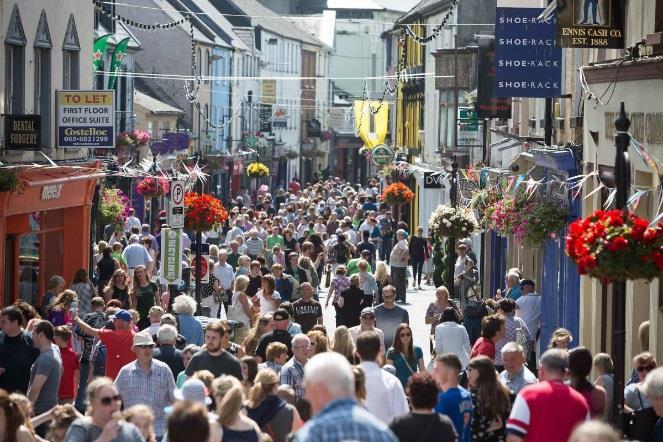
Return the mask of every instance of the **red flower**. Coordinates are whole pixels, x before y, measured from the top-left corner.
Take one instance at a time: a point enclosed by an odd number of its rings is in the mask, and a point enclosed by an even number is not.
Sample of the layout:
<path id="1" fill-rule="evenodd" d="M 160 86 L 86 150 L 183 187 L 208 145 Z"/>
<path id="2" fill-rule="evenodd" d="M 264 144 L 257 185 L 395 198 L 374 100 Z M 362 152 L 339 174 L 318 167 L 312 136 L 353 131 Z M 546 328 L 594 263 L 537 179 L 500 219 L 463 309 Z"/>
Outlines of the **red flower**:
<path id="1" fill-rule="evenodd" d="M 654 263 L 659 270 L 663 269 L 663 255 L 660 251 L 656 251 L 652 253 L 651 258 Z"/>

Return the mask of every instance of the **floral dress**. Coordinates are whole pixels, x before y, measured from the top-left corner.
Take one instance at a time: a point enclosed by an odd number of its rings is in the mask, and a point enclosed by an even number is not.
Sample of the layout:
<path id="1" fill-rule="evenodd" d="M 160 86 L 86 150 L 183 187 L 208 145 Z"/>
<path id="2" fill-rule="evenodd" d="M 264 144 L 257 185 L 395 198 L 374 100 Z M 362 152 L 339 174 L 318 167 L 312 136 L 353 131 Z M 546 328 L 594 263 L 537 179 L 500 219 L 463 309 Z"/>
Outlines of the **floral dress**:
<path id="1" fill-rule="evenodd" d="M 331 294 L 333 295 L 332 303 L 336 305 L 340 297 L 342 292 L 351 286 L 350 280 L 347 276 L 343 275 L 338 275 L 333 278 L 330 286 L 331 290 Z"/>
<path id="2" fill-rule="evenodd" d="M 475 410 L 472 420 L 472 433 L 471 435 L 472 441 L 483 442 L 504 442 L 506 439 L 505 433 L 506 425 L 510 413 L 510 409 L 506 411 L 503 415 L 499 417 L 502 423 L 502 427 L 492 431 L 488 431 L 494 421 L 488 419 L 480 413 L 478 406 L 478 398 L 473 391 L 471 395 Z"/>

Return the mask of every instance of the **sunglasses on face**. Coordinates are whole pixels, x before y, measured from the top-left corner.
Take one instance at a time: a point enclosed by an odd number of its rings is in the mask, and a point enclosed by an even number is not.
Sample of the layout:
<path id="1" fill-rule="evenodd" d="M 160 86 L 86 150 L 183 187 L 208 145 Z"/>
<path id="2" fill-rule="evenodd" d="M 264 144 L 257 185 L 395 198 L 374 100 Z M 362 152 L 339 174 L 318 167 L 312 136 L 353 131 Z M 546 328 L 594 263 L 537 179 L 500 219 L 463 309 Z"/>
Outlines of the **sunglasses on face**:
<path id="1" fill-rule="evenodd" d="M 649 371 L 653 370 L 654 367 L 650 366 L 640 366 L 639 368 L 638 366 L 636 370 L 639 372 L 642 372 Z"/>
<path id="2" fill-rule="evenodd" d="M 105 406 L 109 406 L 110 405 L 114 402 L 121 402 L 123 397 L 119 394 L 116 395 L 100 398 L 100 401 L 101 405 Z"/>
<path id="3" fill-rule="evenodd" d="M 152 349 L 155 347 L 151 345 L 136 345 L 135 348 L 142 349 Z"/>
<path id="4" fill-rule="evenodd" d="M 366 316 L 362 316 L 362 319 L 370 320 L 374 320 L 375 318 L 374 316 L 370 315 L 364 315 Z"/>

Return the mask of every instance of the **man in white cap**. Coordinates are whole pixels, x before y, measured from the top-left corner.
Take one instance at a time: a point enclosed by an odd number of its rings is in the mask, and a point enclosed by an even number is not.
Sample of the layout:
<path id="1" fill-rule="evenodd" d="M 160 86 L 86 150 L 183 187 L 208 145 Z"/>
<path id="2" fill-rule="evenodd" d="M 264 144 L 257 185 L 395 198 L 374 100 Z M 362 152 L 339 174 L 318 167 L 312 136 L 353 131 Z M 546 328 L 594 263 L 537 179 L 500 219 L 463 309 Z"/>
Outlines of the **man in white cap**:
<path id="1" fill-rule="evenodd" d="M 168 365 L 153 358 L 155 344 L 151 336 L 145 331 L 141 331 L 134 336 L 132 350 L 136 355 L 136 360 L 122 367 L 115 381 L 115 385 L 122 397 L 125 408 L 140 404 L 147 405 L 153 410 L 155 418 L 154 426 L 157 439 L 161 440 L 166 432 L 166 416 L 164 408 L 174 402 L 175 381 L 172 373 Z"/>
<path id="2" fill-rule="evenodd" d="M 352 327 L 348 330 L 350 335 L 355 343 L 355 344 L 360 333 L 366 331 L 372 331 L 378 334 L 380 341 L 380 353 L 379 355 L 381 366 L 384 362 L 385 348 L 383 331 L 375 326 L 376 322 L 375 312 L 373 307 L 365 307 L 360 314 L 360 325 Z"/>
<path id="3" fill-rule="evenodd" d="M 147 250 L 139 241 L 139 235 L 134 234 L 129 237 L 129 243 L 122 253 L 122 255 L 127 263 L 128 271 L 128 278 L 131 282 L 135 268 L 141 265 L 145 266 L 147 268 L 149 264 L 153 261 Z"/>

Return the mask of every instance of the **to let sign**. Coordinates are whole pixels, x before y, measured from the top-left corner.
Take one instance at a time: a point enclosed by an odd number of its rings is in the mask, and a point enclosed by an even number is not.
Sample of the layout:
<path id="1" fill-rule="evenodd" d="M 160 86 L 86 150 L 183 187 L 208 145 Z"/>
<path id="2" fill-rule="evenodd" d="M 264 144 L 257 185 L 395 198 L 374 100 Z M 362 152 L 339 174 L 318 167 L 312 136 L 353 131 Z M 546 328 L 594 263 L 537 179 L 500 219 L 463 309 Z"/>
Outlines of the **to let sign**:
<path id="1" fill-rule="evenodd" d="M 543 12 L 543 8 L 517 7 L 498 7 L 496 11 L 495 42 L 495 97 L 535 97 L 542 98 L 561 96 L 562 50 L 556 43 L 557 25 L 555 15 L 541 21 L 538 17 Z M 510 1 L 508 4 L 521 3 Z"/>
<path id="2" fill-rule="evenodd" d="M 181 278 L 182 274 L 181 237 L 181 229 L 163 228 L 161 231 L 161 247 L 162 255 L 161 276 L 160 278 L 163 283 L 170 284 L 176 284 Z"/>
<path id="3" fill-rule="evenodd" d="M 5 148 L 11 150 L 39 150 L 41 146 L 40 132 L 41 120 L 41 115 L 15 115 L 5 115 L 5 129 L 4 133 L 5 137 Z"/>
<path id="4" fill-rule="evenodd" d="M 560 47 L 588 48 L 624 48 L 624 22 L 625 12 L 623 6 L 624 2 L 619 0 L 568 0 L 558 3 L 557 10 L 558 30 L 557 39 Z"/>
<path id="5" fill-rule="evenodd" d="M 87 91 L 68 91 L 62 90 L 56 92 L 57 122 L 57 140 L 59 148 L 113 148 L 115 132 L 114 96 L 114 91 L 93 90 Z"/>

